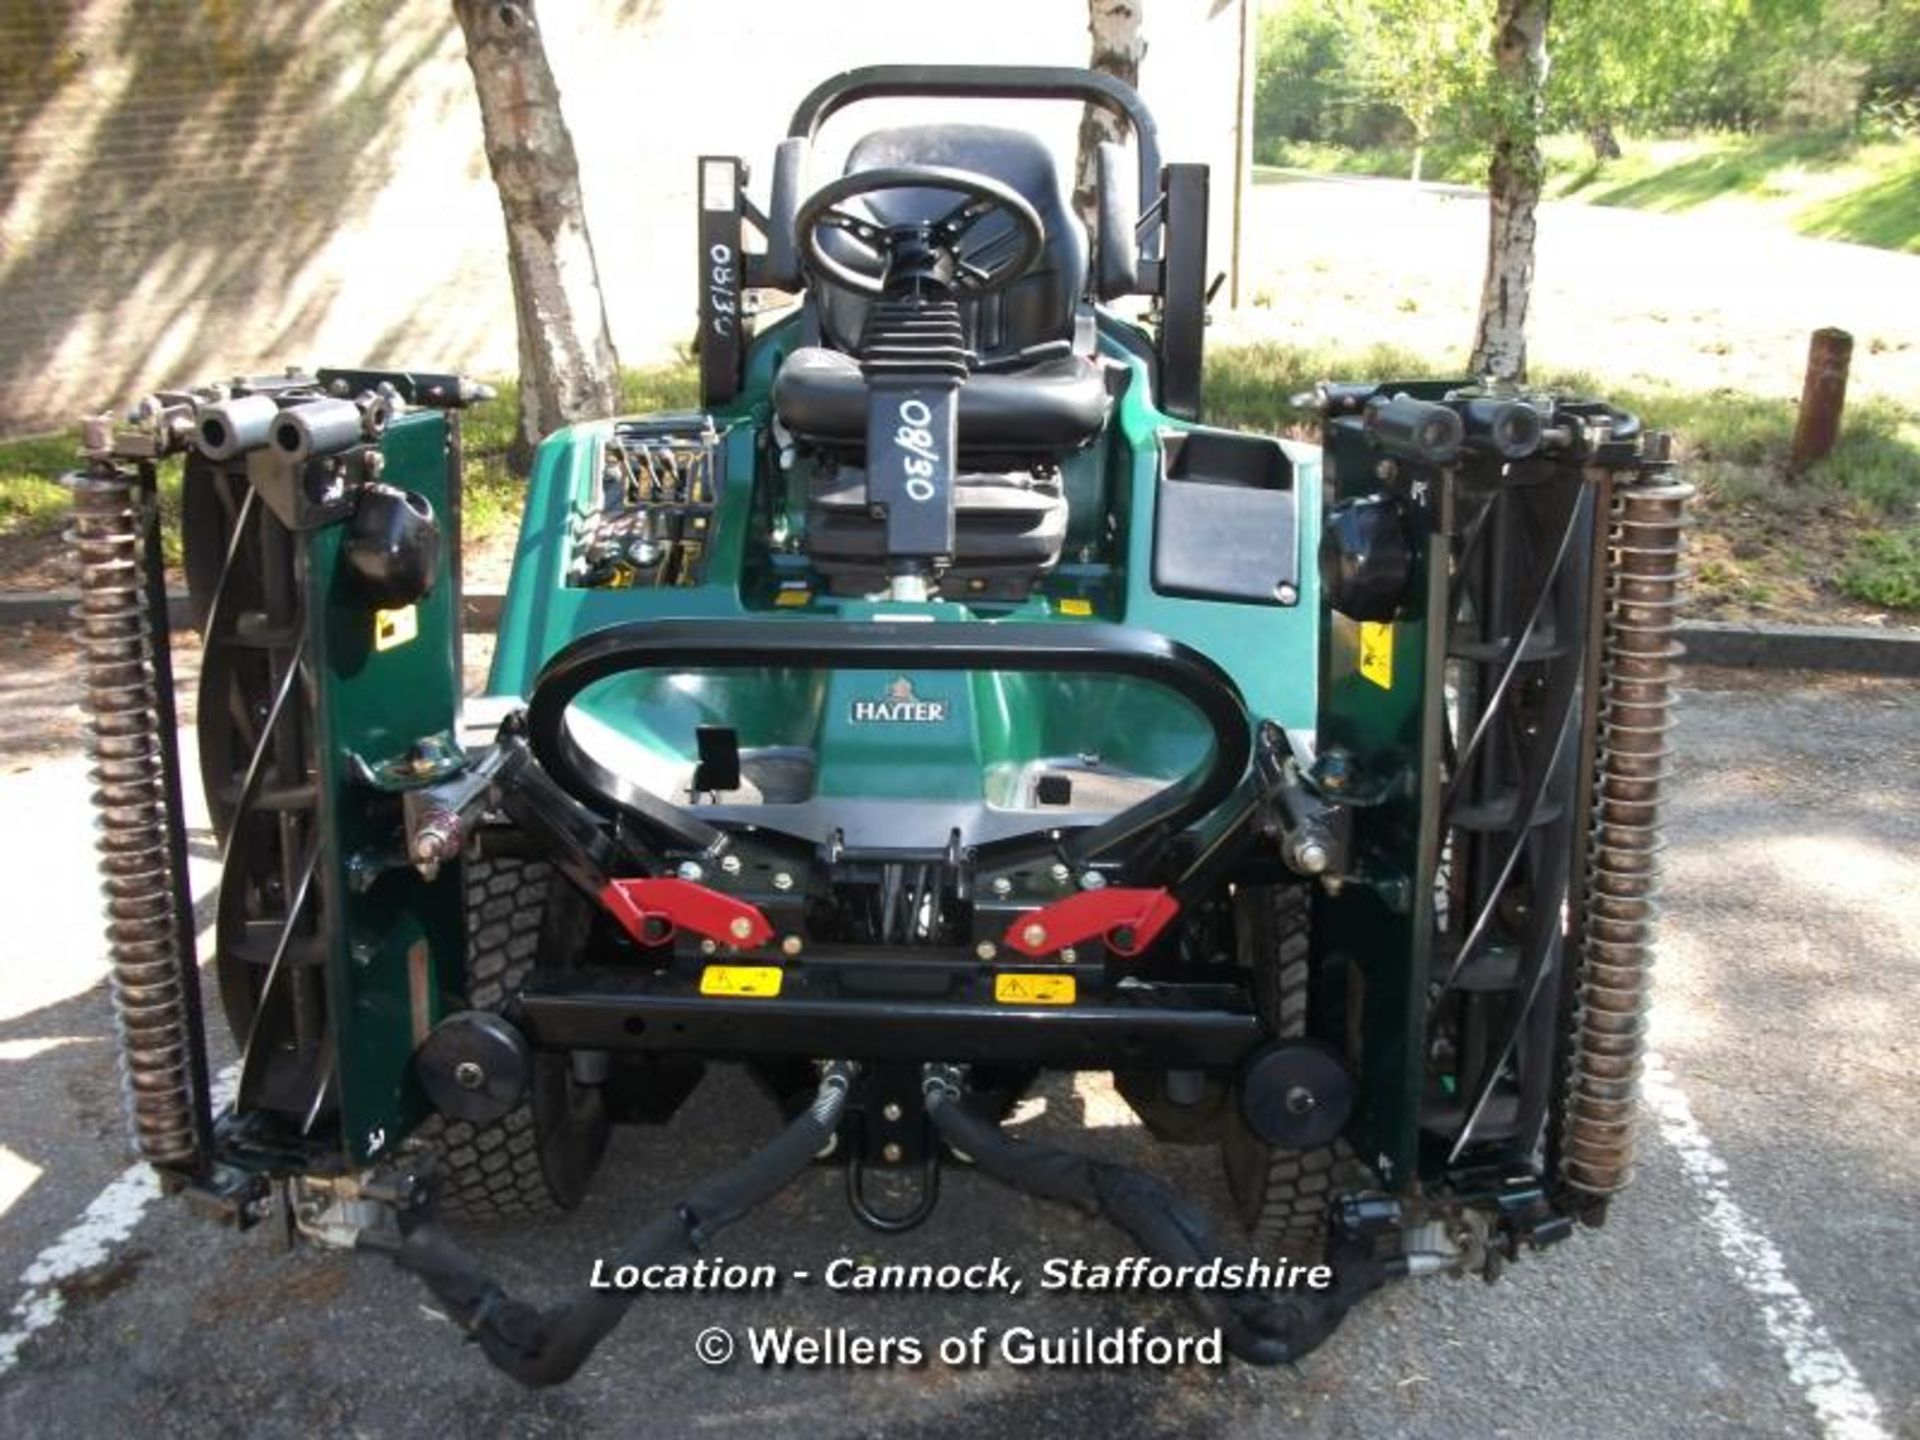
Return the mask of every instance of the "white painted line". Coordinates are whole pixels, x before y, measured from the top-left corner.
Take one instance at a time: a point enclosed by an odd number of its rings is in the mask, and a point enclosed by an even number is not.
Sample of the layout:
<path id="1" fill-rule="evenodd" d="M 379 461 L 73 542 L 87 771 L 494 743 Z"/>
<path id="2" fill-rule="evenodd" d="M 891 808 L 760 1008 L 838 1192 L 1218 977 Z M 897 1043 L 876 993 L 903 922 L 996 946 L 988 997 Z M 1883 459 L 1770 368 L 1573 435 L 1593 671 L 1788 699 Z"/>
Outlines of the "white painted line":
<path id="1" fill-rule="evenodd" d="M 144 1163 L 132 1165 L 97 1196 L 80 1219 L 37 1256 L 21 1277 L 28 1290 L 8 1316 L 8 1328 L 0 1333 L 0 1376 L 15 1367 L 22 1347 L 33 1334 L 53 1324 L 64 1310 L 65 1298 L 59 1286 L 64 1281 L 105 1263 L 114 1247 L 127 1240 L 160 1190 L 154 1172 Z"/>
<path id="2" fill-rule="evenodd" d="M 36 1183 L 43 1172 L 43 1168 L 31 1162 L 4 1144 L 0 1144 L 0 1219 L 4 1216 L 21 1197 Z"/>
<path id="3" fill-rule="evenodd" d="M 1828 1440 L 1888 1440 L 1880 1409 L 1858 1372 L 1815 1315 L 1812 1306 L 1788 1275 L 1782 1254 L 1731 1196 L 1724 1162 L 1717 1156 L 1671 1071 L 1659 1053 L 1648 1052 L 1641 1091 L 1704 1206 L 1706 1226 L 1739 1279 L 1759 1305 L 1766 1330 L 1786 1362 L 1789 1376 L 1815 1411 Z"/>
<path id="4" fill-rule="evenodd" d="M 97 1195 L 80 1218 L 32 1261 L 20 1277 L 25 1293 L 0 1325 L 0 1377 L 13 1369 L 28 1338 L 58 1320 L 65 1306 L 62 1283 L 108 1262 L 115 1247 L 127 1241 L 161 1191 L 156 1175 L 145 1162 L 131 1165 Z M 229 1065 L 216 1076 L 211 1087 L 216 1112 L 228 1102 L 237 1079 L 237 1065 Z"/>

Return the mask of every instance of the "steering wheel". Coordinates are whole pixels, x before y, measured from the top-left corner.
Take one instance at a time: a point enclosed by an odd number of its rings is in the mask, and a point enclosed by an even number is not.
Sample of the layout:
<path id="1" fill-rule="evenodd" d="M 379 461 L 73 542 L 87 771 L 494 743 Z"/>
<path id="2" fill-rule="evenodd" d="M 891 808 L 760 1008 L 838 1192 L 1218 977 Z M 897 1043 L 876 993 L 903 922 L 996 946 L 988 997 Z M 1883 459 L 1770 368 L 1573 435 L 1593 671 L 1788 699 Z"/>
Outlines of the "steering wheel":
<path id="1" fill-rule="evenodd" d="M 795 216 L 795 233 L 808 266 L 825 280 L 861 295 L 880 296 L 899 259 L 912 258 L 953 289 L 974 297 L 1002 291 L 1026 274 L 1044 251 L 1045 226 L 1029 201 L 1003 182 L 976 172 L 930 165 L 905 165 L 861 170 L 828 183 L 802 202 Z M 906 189 L 943 191 L 962 197 L 960 204 L 935 220 L 884 225 L 843 208 L 848 201 L 887 191 Z M 961 254 L 961 241 L 982 221 L 997 214 L 1010 222 L 1018 250 L 1013 255 L 978 265 Z M 824 230 L 837 230 L 873 256 L 883 269 L 880 275 L 866 275 L 826 252 L 821 242 Z M 948 261 L 947 274 L 938 274 L 927 262 Z"/>

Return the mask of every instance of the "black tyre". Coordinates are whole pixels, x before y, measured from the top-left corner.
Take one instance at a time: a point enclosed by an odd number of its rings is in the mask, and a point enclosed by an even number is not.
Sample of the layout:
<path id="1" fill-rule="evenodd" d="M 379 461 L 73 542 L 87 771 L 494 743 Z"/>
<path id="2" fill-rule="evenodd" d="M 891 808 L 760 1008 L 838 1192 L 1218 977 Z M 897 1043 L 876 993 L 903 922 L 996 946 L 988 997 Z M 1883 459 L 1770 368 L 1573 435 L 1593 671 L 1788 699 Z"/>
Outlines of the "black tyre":
<path id="1" fill-rule="evenodd" d="M 1259 1251 L 1309 1264 L 1324 1258 L 1329 1239 L 1330 1204 L 1355 1164 L 1344 1138 L 1305 1152 L 1270 1146 L 1252 1132 L 1241 1117 L 1237 1094 L 1228 1106 L 1222 1143 L 1222 1157 L 1228 1185 L 1241 1220 Z M 1255 1001 L 1272 1033 L 1282 1039 L 1306 1034 L 1310 977 L 1310 896 L 1303 885 L 1245 887 L 1235 897 L 1235 927 L 1240 951 L 1252 966 Z"/>
<path id="2" fill-rule="evenodd" d="M 415 1145 L 431 1154 L 437 1163 L 443 1209 L 475 1219 L 535 1215 L 578 1206 L 604 1150 L 609 1126 L 602 1090 L 575 1082 L 567 1055 L 536 1054 L 528 1099 L 499 1120 L 483 1124 L 432 1117 L 415 1132 Z M 541 958 L 570 956 L 581 927 L 591 921 L 579 896 L 544 864 L 505 857 L 465 861 L 468 920 L 467 1006 L 474 1009 L 502 1010 Z"/>

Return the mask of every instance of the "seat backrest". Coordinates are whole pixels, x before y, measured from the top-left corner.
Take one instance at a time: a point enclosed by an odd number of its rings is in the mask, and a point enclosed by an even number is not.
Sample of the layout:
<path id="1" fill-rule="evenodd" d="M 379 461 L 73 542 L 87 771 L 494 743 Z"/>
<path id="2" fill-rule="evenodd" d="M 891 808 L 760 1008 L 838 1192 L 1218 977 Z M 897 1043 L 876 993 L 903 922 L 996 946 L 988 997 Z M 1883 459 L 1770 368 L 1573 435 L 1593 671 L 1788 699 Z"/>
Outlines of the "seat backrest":
<path id="1" fill-rule="evenodd" d="M 1054 157 L 1043 143 L 1023 131 L 964 123 L 891 127 L 868 134 L 850 150 L 845 173 L 899 165 L 935 165 L 981 173 L 1011 186 L 1033 206 L 1047 232 L 1044 253 L 1025 277 L 998 294 L 962 304 L 970 342 L 983 359 L 1012 353 L 1041 342 L 1072 337 L 1076 306 L 1086 285 L 1087 236 L 1063 191 Z M 862 202 L 878 223 L 893 224 L 936 218 L 960 204 L 960 196 L 934 189 L 881 192 Z M 859 338 L 869 301 L 833 286 L 820 286 L 818 293 L 823 334 L 834 347 L 852 351 Z M 977 226 L 965 243 L 969 255 L 991 254 L 996 241 L 1011 243 L 1010 223 L 991 218 Z M 869 256 L 831 230 L 821 242 L 854 268 L 875 271 Z"/>

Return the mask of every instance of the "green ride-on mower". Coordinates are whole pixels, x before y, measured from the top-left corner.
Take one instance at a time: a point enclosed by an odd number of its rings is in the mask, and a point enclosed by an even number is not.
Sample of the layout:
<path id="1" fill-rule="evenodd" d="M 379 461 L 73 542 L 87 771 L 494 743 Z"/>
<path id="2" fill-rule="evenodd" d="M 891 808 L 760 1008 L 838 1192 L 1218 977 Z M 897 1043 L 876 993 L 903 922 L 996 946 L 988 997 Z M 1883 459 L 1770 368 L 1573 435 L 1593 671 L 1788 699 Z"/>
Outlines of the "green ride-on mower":
<path id="1" fill-rule="evenodd" d="M 594 1289 L 546 1310 L 506 1297 L 442 1226 L 445 1214 L 523 1215 L 581 1200 L 613 1124 L 667 1121 L 712 1061 L 746 1065 L 788 1117 L 768 1146 L 662 1206 L 616 1263 L 679 1261 L 815 1165 L 844 1166 L 853 1214 L 881 1231 L 922 1220 L 948 1163 L 1111 1219 L 1176 1274 L 1228 1353 L 1266 1364 L 1297 1358 L 1388 1277 L 1480 1273 L 1599 1221 L 1628 1177 L 1650 955 L 1684 501 L 1662 437 L 1607 403 L 1463 381 L 1327 383 L 1292 403 L 1319 424 L 1319 445 L 1207 425 L 1202 398 L 1208 172 L 1161 160 L 1153 120 L 1130 87 L 1079 69 L 932 66 L 852 70 L 807 95 L 776 152 L 763 210 L 737 158 L 699 161 L 700 408 L 569 426 L 539 447 L 486 694 L 461 701 L 460 412 L 483 388 L 422 371 L 319 370 L 162 393 L 87 425 L 74 528 L 115 1004 L 135 1143 L 168 1183 L 240 1224 L 274 1212 L 305 1235 L 380 1251 L 421 1277 L 498 1366 L 530 1384 L 567 1379 L 635 1296 Z M 211 1067 L 198 981 L 154 476 L 164 456 L 184 456 L 183 552 L 202 655 L 196 759 L 221 858 L 211 972 L 239 1057 L 230 1084 Z M 1105 1072 L 1155 1138 L 1219 1149 L 1240 1234 L 1155 1178 L 1001 1129 L 1042 1070 Z M 1100 146 L 1091 225 L 1077 215 L 1051 149 L 1027 132 L 972 121 L 878 129 L 822 184 L 803 178 L 821 124 L 872 97 L 1071 102 L 1118 116 L 1129 139 Z M 1245 1256 L 1331 1266 L 1330 1282 L 1287 1289 L 1201 1283 L 1209 1263 Z"/>

